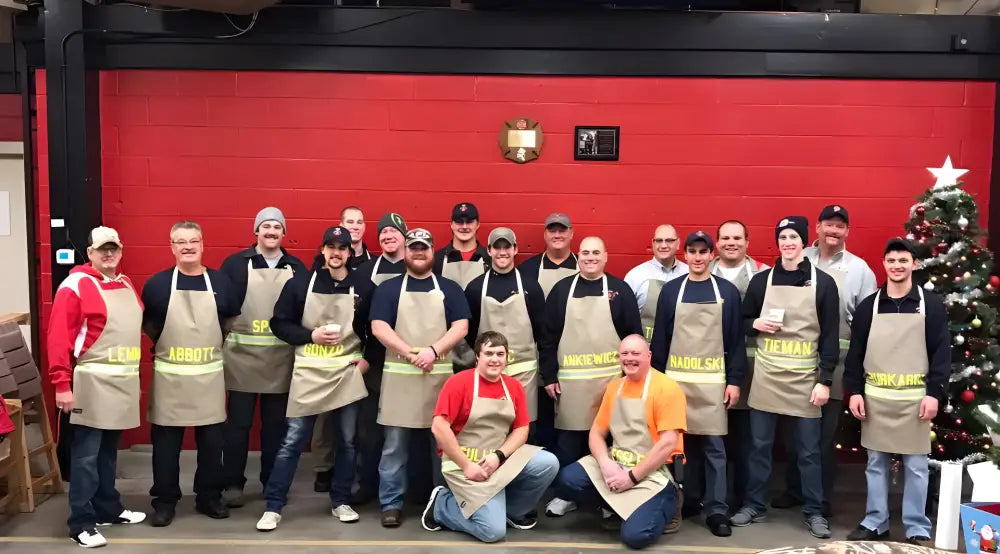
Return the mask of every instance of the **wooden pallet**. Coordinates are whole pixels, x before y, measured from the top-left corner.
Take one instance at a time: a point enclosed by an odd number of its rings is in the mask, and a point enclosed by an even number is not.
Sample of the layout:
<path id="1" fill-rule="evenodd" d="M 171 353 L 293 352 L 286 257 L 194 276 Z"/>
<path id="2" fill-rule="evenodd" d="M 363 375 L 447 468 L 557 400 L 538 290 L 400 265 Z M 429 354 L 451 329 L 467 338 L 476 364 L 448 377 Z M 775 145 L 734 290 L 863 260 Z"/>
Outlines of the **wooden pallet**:
<path id="1" fill-rule="evenodd" d="M 12 514 L 18 512 L 31 512 L 35 509 L 26 443 L 22 405 L 20 400 L 12 399 L 5 401 L 9 415 L 15 427 L 14 431 L 9 434 L 4 441 L 10 448 L 9 455 L 0 461 L 0 513 Z"/>

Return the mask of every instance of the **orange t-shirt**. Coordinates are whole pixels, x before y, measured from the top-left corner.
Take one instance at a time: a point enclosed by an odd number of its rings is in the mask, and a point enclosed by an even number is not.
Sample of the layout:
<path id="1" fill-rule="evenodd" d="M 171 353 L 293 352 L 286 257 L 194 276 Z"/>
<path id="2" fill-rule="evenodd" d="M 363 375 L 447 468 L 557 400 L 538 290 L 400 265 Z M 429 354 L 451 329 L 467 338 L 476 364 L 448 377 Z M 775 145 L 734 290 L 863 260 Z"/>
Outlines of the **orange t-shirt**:
<path id="1" fill-rule="evenodd" d="M 648 428 L 653 442 L 657 442 L 661 431 L 677 430 L 681 432 L 672 456 L 683 453 L 683 433 L 686 429 L 686 399 L 682 389 L 675 381 L 651 367 L 649 371 L 651 380 L 646 401 L 646 416 Z M 612 409 L 617 397 L 619 387 L 624 380 L 621 396 L 625 398 L 641 398 L 644 386 L 644 381 L 633 382 L 624 376 L 610 382 L 607 387 L 594 423 L 597 428 L 609 430 Z"/>

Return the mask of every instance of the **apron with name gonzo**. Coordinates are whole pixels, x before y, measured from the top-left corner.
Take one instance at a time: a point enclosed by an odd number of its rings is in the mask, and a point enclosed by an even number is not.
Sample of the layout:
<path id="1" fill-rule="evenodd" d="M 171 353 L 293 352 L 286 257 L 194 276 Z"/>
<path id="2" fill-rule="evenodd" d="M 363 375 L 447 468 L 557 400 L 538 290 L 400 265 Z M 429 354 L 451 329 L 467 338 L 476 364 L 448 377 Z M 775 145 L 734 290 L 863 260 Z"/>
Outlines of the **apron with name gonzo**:
<path id="1" fill-rule="evenodd" d="M 142 309 L 132 287 L 126 283 L 124 287 L 105 291 L 98 279 L 90 277 L 105 303 L 107 317 L 104 327 L 97 339 L 78 359 L 73 374 L 74 408 L 69 419 L 72 424 L 107 430 L 119 430 L 135 428 L 140 425 L 140 374 Z"/>
<path id="2" fill-rule="evenodd" d="M 172 277 L 170 297 L 163 329 L 155 345 L 154 368 L 149 405 L 148 418 L 151 423 L 163 426 L 199 426 L 220 423 L 226 420 L 226 394 L 221 347 L 223 340 L 214 292 L 207 269 L 203 275 L 207 291 L 177 290 L 178 271 L 175 267 Z"/>
<path id="3" fill-rule="evenodd" d="M 353 285 L 346 294 L 321 294 L 313 292 L 317 272 L 313 272 L 306 294 L 301 325 L 309 330 L 331 324 L 340 324 L 341 341 L 336 345 L 321 345 L 310 343 L 296 348 L 286 417 L 309 416 L 335 410 L 364 398 L 368 395 L 360 369 L 353 361 L 361 357 L 361 341 L 354 331 L 355 306 L 357 301 Z"/>
<path id="4" fill-rule="evenodd" d="M 572 268 L 558 267 L 551 269 L 544 268 L 547 257 L 544 253 L 539 263 L 539 268 L 537 281 L 543 291 L 543 295 L 547 298 L 552 289 L 560 280 L 576 274 L 579 270 Z M 570 257 L 576 260 L 576 256 L 570 253 Z"/>
<path id="5" fill-rule="evenodd" d="M 648 342 L 652 340 L 656 315 L 657 306 L 660 293 L 665 282 L 658 279 L 651 279 L 646 281 L 647 285 L 647 291 L 646 300 L 640 313 L 641 321 L 645 337 Z"/>
<path id="6" fill-rule="evenodd" d="M 580 276 L 573 277 L 568 296 L 563 330 L 557 350 L 559 368 L 557 375 L 561 393 L 556 402 L 555 429 L 577 431 L 589 430 L 595 418 L 607 384 L 621 373 L 618 357 L 620 341 L 611 313 L 607 276 L 602 276 L 602 295 L 574 298 L 575 289 Z"/>
<path id="7" fill-rule="evenodd" d="M 747 371 L 740 389 L 740 400 L 730 409 L 741 410 L 749 409 L 748 400 L 754 373 L 755 362 L 756 346 L 748 340 L 746 348 L 747 364 Z M 730 282 L 736 286 L 740 294 L 741 301 L 744 297 L 754 272 L 752 268 L 757 266 L 748 256 L 740 270 Z M 718 277 L 725 278 L 717 268 L 719 264 L 717 259 L 710 264 L 710 271 Z"/>
<path id="8" fill-rule="evenodd" d="M 254 393 L 288 393 L 294 354 L 294 348 L 278 338 L 271 332 L 270 325 L 273 309 L 285 283 L 293 276 L 293 268 L 253 268 L 252 260 L 248 260 L 247 269 L 248 273 L 246 292 L 240 315 L 233 319 L 223 349 L 223 357 L 227 390 Z"/>
<path id="9" fill-rule="evenodd" d="M 851 331 L 847 309 L 847 304 L 845 284 L 847 273 L 843 268 L 843 258 L 840 263 L 827 265 L 817 260 L 818 267 L 833 277 L 837 286 L 840 303 L 840 319 L 838 331 L 839 339 L 839 351 L 837 363 L 833 376 L 833 382 L 830 388 L 830 399 L 842 400 L 844 396 L 843 383 L 846 357 L 850 344 Z"/>
<path id="10" fill-rule="evenodd" d="M 467 422 L 456 438 L 462 451 L 470 461 L 477 463 L 501 447 L 511 430 L 511 426 L 515 418 L 515 408 L 506 384 L 501 377 L 500 382 L 504 391 L 504 398 L 496 399 L 478 397 L 480 376 L 478 370 L 475 375 L 470 412 Z M 465 518 L 469 518 L 518 476 L 540 447 L 524 444 L 509 456 L 486 481 L 478 482 L 469 480 L 458 465 L 446 455 L 442 454 L 442 473 Z"/>
<path id="11" fill-rule="evenodd" d="M 925 379 L 929 369 L 925 338 L 925 306 L 923 290 L 917 287 L 921 302 L 917 314 L 878 313 L 880 290 L 875 298 L 872 321 L 863 365 L 865 372 L 865 418 L 862 422 L 861 445 L 870 450 L 899 454 L 928 454 L 931 450 L 930 432 L 932 422 L 919 420 L 920 405 L 926 394 Z"/>
<path id="12" fill-rule="evenodd" d="M 424 372 L 393 351 L 388 351 L 384 365 L 377 421 L 380 425 L 410 428 L 430 428 L 434 406 L 445 382 L 453 373 L 451 363 L 442 359 L 448 352 L 439 352 L 439 357 L 428 372 Z M 405 275 L 402 281 L 396 317 L 395 331 L 403 341 L 415 348 L 427 347 L 442 337 L 448 329 L 444 304 L 444 295 L 435 277 L 432 273 L 433 290 L 426 292 L 410 292 L 406 290 L 409 275 Z"/>

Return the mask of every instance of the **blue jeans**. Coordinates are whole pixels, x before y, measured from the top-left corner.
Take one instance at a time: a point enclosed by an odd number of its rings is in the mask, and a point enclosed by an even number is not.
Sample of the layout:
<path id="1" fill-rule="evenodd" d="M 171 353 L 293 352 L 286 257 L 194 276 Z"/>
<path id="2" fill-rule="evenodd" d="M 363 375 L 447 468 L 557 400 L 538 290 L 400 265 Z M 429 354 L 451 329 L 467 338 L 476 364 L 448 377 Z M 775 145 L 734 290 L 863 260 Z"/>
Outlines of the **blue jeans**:
<path id="1" fill-rule="evenodd" d="M 722 436 L 686 435 L 684 439 L 688 470 L 685 476 L 685 504 L 702 502 L 706 516 L 717 514 L 728 515 L 727 492 L 726 453 Z"/>
<path id="2" fill-rule="evenodd" d="M 653 544 L 660 538 L 667 523 L 673 519 L 676 509 L 676 487 L 671 483 L 662 490 L 635 510 L 622 524 L 620 532 L 621 539 L 627 547 L 637 549 L 645 548 Z M 598 503 L 607 506 L 580 463 L 576 462 L 563 468 L 557 478 L 555 488 L 558 497 L 580 503 Z"/>
<path id="3" fill-rule="evenodd" d="M 483 542 L 496 542 L 505 538 L 507 514 L 518 519 L 533 510 L 543 494 L 555 478 L 559 470 L 558 459 L 551 453 L 543 450 L 534 454 L 520 474 L 490 500 L 466 519 L 458 505 L 453 493 L 446 489 L 437 496 L 434 506 L 434 519 L 449 529 L 469 534 Z"/>
<path id="4" fill-rule="evenodd" d="M 407 464 L 409 460 L 409 439 L 412 432 L 430 433 L 430 429 L 421 429 L 388 426 L 384 428 L 384 440 L 382 453 L 378 468 L 379 476 L 379 499 L 382 511 L 393 509 L 402 509 L 404 497 L 407 487 Z M 431 461 L 431 471 L 436 484 L 444 484 L 441 475 L 441 461 L 437 453 L 436 443 L 432 438 L 430 451 Z"/>
<path id="5" fill-rule="evenodd" d="M 556 430 L 556 454 L 562 467 L 570 465 L 589 453 L 589 431 L 578 431 Z"/>
<path id="6" fill-rule="evenodd" d="M 931 522 L 925 513 L 929 476 L 927 455 L 902 455 L 905 473 L 902 512 L 907 538 L 919 536 L 931 537 Z M 866 516 L 861 525 L 868 529 L 881 533 L 888 531 L 890 517 L 888 504 L 891 454 L 869 450 L 866 474 L 868 489 L 866 511 Z"/>
<path id="7" fill-rule="evenodd" d="M 68 495 L 70 515 L 67 522 L 72 536 L 76 536 L 84 529 L 94 527 L 97 523 L 115 520 L 124 510 L 115 483 L 118 444 L 121 434 L 121 430 L 104 430 L 75 424 L 70 456 L 72 480 Z"/>
<path id="8" fill-rule="evenodd" d="M 318 415 L 288 418 L 286 434 L 276 457 L 274 466 L 265 488 L 266 511 L 270 511 L 280 513 L 287 502 L 287 494 L 293 480 L 301 454 L 309 440 Z M 356 471 L 356 433 L 359 404 L 356 402 L 333 411 L 331 421 L 338 426 L 340 440 L 336 447 L 334 473 L 329 494 L 333 508 L 348 503 Z"/>
<path id="9" fill-rule="evenodd" d="M 831 399 L 822 407 L 820 443 L 820 452 L 824 495 L 823 504 L 829 504 L 829 496 L 832 491 L 837 468 L 836 450 L 835 445 L 844 405 L 843 400 Z M 797 463 L 797 453 L 793 445 L 795 444 L 794 429 L 792 422 L 788 421 L 784 427 L 785 445 L 788 463 L 786 471 L 786 493 L 801 500 L 801 480 Z"/>
<path id="10" fill-rule="evenodd" d="M 749 458 L 752 447 L 752 434 L 750 428 L 750 409 L 740 409 L 738 410 L 730 410 L 728 414 L 729 432 L 726 438 L 727 446 L 727 459 L 733 468 L 732 491 L 733 505 L 742 506 L 746 495 L 747 485 L 749 478 Z"/>
<path id="11" fill-rule="evenodd" d="M 788 417 L 788 424 L 794 426 L 795 447 L 803 497 L 803 513 L 806 518 L 822 515 L 823 488 L 820 455 L 821 418 Z M 750 463 L 750 475 L 745 506 L 749 507 L 761 515 L 766 512 L 765 496 L 772 468 L 772 452 L 777 421 L 780 416 L 774 413 L 752 409 L 750 415 L 751 429 L 753 440 Z"/>

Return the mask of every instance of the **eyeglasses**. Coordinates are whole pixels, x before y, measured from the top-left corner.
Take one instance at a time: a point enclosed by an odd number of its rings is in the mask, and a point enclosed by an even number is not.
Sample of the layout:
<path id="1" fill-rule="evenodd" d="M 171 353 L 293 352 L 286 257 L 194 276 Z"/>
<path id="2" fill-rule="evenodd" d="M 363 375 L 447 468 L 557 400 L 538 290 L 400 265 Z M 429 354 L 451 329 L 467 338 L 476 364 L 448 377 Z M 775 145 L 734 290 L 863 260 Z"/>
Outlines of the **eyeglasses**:
<path id="1" fill-rule="evenodd" d="M 171 244 L 178 246 L 196 246 L 202 243 L 202 239 L 193 239 L 191 240 L 171 240 Z"/>
<path id="2" fill-rule="evenodd" d="M 673 244 L 678 242 L 679 238 L 654 238 L 653 241 L 654 244 Z"/>

